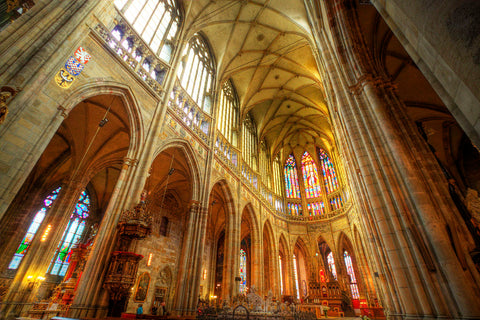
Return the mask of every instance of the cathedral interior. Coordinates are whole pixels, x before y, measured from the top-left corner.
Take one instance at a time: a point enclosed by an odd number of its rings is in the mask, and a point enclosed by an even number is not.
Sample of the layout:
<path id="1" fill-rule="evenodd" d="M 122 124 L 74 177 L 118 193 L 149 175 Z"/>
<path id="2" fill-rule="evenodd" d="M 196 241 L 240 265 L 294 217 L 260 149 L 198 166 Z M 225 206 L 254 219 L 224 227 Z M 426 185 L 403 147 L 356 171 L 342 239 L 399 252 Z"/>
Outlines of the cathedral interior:
<path id="1" fill-rule="evenodd" d="M 297 319 L 296 313 L 311 314 L 313 318 L 366 316 L 379 319 L 480 319 L 480 14 L 480 2 L 473 0 L 204 0 L 4 0 L 0 2 L 0 274 L 0 319 L 72 317 L 76 319 L 135 316 L 141 304 L 145 316 L 181 319 L 201 318 L 205 312 L 225 317 L 238 308 L 267 319 Z"/>

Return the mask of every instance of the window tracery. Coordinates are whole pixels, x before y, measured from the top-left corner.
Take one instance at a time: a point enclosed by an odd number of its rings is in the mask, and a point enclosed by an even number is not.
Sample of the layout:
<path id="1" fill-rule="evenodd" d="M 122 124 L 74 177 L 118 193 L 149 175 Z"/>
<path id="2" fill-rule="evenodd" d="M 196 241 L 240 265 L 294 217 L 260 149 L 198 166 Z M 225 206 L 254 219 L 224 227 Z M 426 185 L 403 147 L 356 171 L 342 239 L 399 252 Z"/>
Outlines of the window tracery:
<path id="1" fill-rule="evenodd" d="M 133 1 L 121 0 L 116 0 L 115 5 L 123 14 L 125 18 L 151 49 L 165 62 L 170 63 L 174 46 L 175 45 L 180 23 L 180 13 L 174 0 L 137 0 Z"/>
<path id="2" fill-rule="evenodd" d="M 337 280 L 337 275 L 334 258 L 333 256 L 333 252 L 330 252 L 327 256 L 327 261 L 329 269 L 334 279 Z"/>
<path id="3" fill-rule="evenodd" d="M 58 187 L 58 188 L 54 190 L 44 199 L 42 208 L 36 213 L 24 237 L 16 251 L 7 269 L 17 269 L 28 250 L 40 226 L 44 219 L 47 212 L 52 206 L 57 198 L 60 191 L 62 187 Z"/>
<path id="4" fill-rule="evenodd" d="M 358 299 L 360 298 L 358 288 L 357 282 L 354 271 L 351 257 L 347 250 L 345 250 L 344 253 L 344 259 L 347 271 L 347 273 L 349 276 L 350 289 L 351 289 L 353 299 Z"/>
<path id="5" fill-rule="evenodd" d="M 305 151 L 303 155 L 301 163 L 302 163 L 302 169 L 304 181 L 305 188 L 306 198 L 315 198 L 319 197 L 321 193 L 321 189 L 316 165 L 311 155 L 306 151 Z"/>
<path id="6" fill-rule="evenodd" d="M 199 34 L 195 34 L 189 42 L 187 47 L 184 52 L 184 60 L 177 73 L 182 87 L 201 109 L 208 114 L 210 115 L 213 101 L 214 62 L 204 39 Z"/>
<path id="7" fill-rule="evenodd" d="M 287 198 L 300 198 L 300 191 L 299 187 L 297 170 L 294 156 L 292 154 L 287 158 L 286 163 L 284 168 L 285 178 L 285 184 L 286 194 Z"/>
<path id="8" fill-rule="evenodd" d="M 322 172 L 323 174 L 326 191 L 327 195 L 337 190 L 339 186 L 338 187 L 338 182 L 334 166 L 327 153 L 323 149 L 319 149 L 319 156 L 322 168 Z"/>
<path id="9" fill-rule="evenodd" d="M 85 189 L 81 194 L 78 200 L 69 222 L 64 232 L 48 269 L 48 273 L 54 275 L 65 276 L 67 270 L 69 265 L 73 247 L 78 244 L 85 230 L 86 222 L 90 214 L 90 197 Z"/>
<path id="10" fill-rule="evenodd" d="M 239 105 L 238 96 L 236 92 L 235 88 L 231 80 L 226 80 L 222 86 L 222 90 L 220 92 L 220 102 L 218 111 L 217 122 L 217 128 L 225 138 L 228 142 L 234 146 L 237 146 L 237 136 L 239 111 Z"/>

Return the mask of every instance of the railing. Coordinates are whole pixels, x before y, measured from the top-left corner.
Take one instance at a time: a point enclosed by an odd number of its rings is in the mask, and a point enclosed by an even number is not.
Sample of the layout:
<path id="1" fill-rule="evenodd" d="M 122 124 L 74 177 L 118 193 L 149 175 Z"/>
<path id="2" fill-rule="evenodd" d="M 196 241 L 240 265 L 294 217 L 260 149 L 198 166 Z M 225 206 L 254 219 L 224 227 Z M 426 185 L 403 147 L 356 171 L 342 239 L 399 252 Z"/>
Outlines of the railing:
<path id="1" fill-rule="evenodd" d="M 210 131 L 211 123 L 211 117 L 205 113 L 200 108 L 180 85 L 178 81 L 177 81 L 170 95 L 169 103 L 168 105 L 180 119 L 184 123 L 198 136 L 206 143 L 208 144 L 208 135 Z"/>
<path id="2" fill-rule="evenodd" d="M 223 136 L 217 129 L 217 134 L 215 144 L 215 154 L 226 164 L 236 173 L 238 174 L 238 158 L 239 151 L 231 145 Z"/>
<path id="3" fill-rule="evenodd" d="M 163 94 L 163 89 L 162 85 L 165 77 L 170 67 L 159 58 L 155 54 L 134 30 L 130 26 L 118 12 L 116 27 L 111 31 L 101 24 L 96 25 L 95 31 L 121 59 L 124 63 L 128 67 L 159 95 Z"/>

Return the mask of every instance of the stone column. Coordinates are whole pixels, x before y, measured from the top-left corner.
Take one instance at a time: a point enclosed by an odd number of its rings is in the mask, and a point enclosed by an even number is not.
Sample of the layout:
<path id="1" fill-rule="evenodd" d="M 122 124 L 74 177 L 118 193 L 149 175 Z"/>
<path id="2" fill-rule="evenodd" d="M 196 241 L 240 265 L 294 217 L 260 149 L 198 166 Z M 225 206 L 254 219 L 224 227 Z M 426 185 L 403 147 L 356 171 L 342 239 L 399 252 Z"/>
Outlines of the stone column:
<path id="1" fill-rule="evenodd" d="M 87 0 L 68 2 L 56 0 L 54 1 L 40 1 L 29 11 L 10 25 L 0 33 L 0 61 L 4 62 L 0 67 L 0 83 L 17 87 L 22 90 L 9 103 L 10 112 L 5 122 L 0 127 L 0 165 L 6 174 L 0 175 L 0 218 L 3 215 L 59 126 L 62 120 L 56 110 L 57 106 L 51 98 L 42 94 L 43 86 L 53 78 L 54 74 L 88 34 L 88 26 L 87 21 L 95 12 L 100 14 L 112 3 Z"/>
<path id="2" fill-rule="evenodd" d="M 373 262 L 385 280 L 386 308 L 392 318 L 411 317 L 457 317 L 472 318 L 480 316 L 480 306 L 475 302 L 480 300 L 471 275 L 463 270 L 450 243 L 445 228 L 447 220 L 450 224 L 452 215 L 459 216 L 449 196 L 443 176 L 432 154 L 404 112 L 404 107 L 396 96 L 390 83 L 376 76 L 368 64 L 368 54 L 361 40 L 351 7 L 339 0 L 326 9 L 335 21 L 330 30 L 322 30 L 331 34 L 332 44 L 325 34 L 317 34 L 317 41 L 331 91 L 338 104 L 333 113 L 334 127 L 350 138 L 345 153 L 358 175 L 353 174 L 354 184 L 359 190 L 357 198 L 362 199 L 363 208 L 362 227 L 374 240 L 368 243 L 375 257 Z M 352 96 L 345 94 L 349 88 Z"/>
<path id="3" fill-rule="evenodd" d="M 132 185 L 135 181 L 137 174 L 137 159 L 126 158 L 110 200 L 101 223 L 90 254 L 83 273 L 77 288 L 74 300 L 67 316 L 76 318 L 85 317 L 101 317 L 106 315 L 107 306 L 101 303 L 105 303 L 106 293 L 102 286 L 105 273 L 108 267 L 110 256 L 116 245 L 117 241 L 117 224 L 122 211 L 130 205 L 133 200 L 131 195 L 140 194 L 141 189 L 132 190 Z"/>
<path id="4" fill-rule="evenodd" d="M 207 209 L 195 200 L 191 205 L 185 234 L 183 242 L 182 257 L 180 261 L 178 275 L 176 304 L 175 308 L 178 314 L 194 314 L 197 301 L 197 297 L 201 274 L 201 259 L 203 255 L 203 249 L 205 245 L 205 238 L 207 219 Z"/>
<path id="5" fill-rule="evenodd" d="M 427 79 L 468 136 L 476 146 L 480 147 L 480 84 L 478 80 L 480 76 L 480 39 L 478 35 L 480 24 L 480 5 L 478 1 L 464 0 L 451 1 L 447 0 L 440 0 L 432 2 L 425 0 L 410 1 L 394 0 L 373 0 L 371 1 Z"/>

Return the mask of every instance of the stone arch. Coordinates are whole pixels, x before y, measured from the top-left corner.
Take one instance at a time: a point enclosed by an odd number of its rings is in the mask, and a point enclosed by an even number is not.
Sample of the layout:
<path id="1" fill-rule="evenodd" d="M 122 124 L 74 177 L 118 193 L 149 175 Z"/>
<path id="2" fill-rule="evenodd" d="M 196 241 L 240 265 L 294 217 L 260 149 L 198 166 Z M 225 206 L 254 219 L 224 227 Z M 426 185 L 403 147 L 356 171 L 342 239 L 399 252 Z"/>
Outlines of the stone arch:
<path id="1" fill-rule="evenodd" d="M 158 147 L 155 151 L 152 157 L 152 163 L 149 165 L 151 166 L 159 154 L 168 149 L 172 148 L 176 148 L 180 149 L 185 157 L 190 168 L 192 181 L 192 201 L 200 201 L 201 197 L 202 190 L 201 186 L 203 181 L 198 158 L 190 143 L 184 139 L 178 138 L 173 138 L 167 140 Z"/>
<path id="2" fill-rule="evenodd" d="M 279 269 L 278 273 L 280 278 L 279 281 L 281 282 L 280 295 L 291 295 L 292 290 L 291 285 L 292 281 L 290 276 L 291 274 L 291 270 L 289 262 L 292 256 L 289 249 L 288 243 L 286 240 L 285 236 L 282 232 L 279 237 L 278 244 Z"/>
<path id="3" fill-rule="evenodd" d="M 246 265 L 246 283 L 246 287 L 248 288 L 252 286 L 252 284 L 257 284 L 260 277 L 259 271 L 260 267 L 260 254 L 261 248 L 260 244 L 261 236 L 260 234 L 258 220 L 253 207 L 250 202 L 244 206 L 244 207 L 241 213 L 239 230 L 240 230 L 239 238 L 240 244 L 240 249 L 244 250 L 247 256 Z M 245 293 L 240 290 L 239 293 Z M 242 284 L 240 287 L 243 288 Z"/>
<path id="4" fill-rule="evenodd" d="M 302 298 L 308 295 L 308 286 L 310 270 L 311 269 L 310 262 L 309 251 L 305 241 L 301 236 L 298 236 L 296 240 L 295 244 L 293 248 L 293 253 L 295 257 L 294 264 L 294 268 L 296 268 L 297 272 L 297 283 L 294 285 L 297 286 L 300 298 Z M 296 260 L 296 266 L 295 264 Z"/>
<path id="5" fill-rule="evenodd" d="M 119 82 L 94 79 L 90 82 L 76 89 L 68 96 L 62 104 L 62 110 L 65 115 L 68 115 L 74 107 L 84 100 L 99 95 L 111 95 L 120 97 L 124 105 L 127 112 L 130 128 L 130 147 L 126 157 L 136 159 L 140 148 L 140 142 L 144 140 L 143 120 L 139 110 L 139 104 L 134 94 L 131 90 L 129 86 Z"/>

